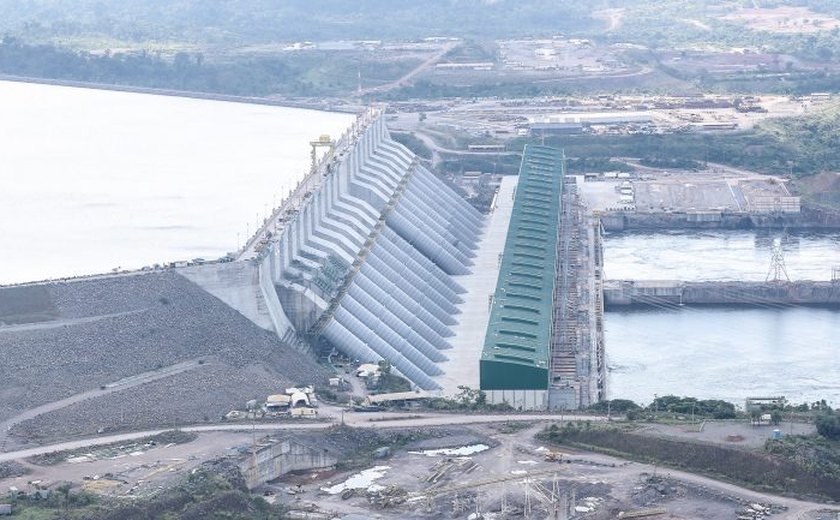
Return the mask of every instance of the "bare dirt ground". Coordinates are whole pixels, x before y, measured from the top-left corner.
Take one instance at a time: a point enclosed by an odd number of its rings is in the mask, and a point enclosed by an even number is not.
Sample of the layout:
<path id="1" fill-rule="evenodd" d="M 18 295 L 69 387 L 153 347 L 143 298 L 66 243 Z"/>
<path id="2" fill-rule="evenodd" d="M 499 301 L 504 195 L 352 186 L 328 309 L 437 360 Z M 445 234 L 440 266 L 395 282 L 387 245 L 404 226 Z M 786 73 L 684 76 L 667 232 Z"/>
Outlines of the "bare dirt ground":
<path id="1" fill-rule="evenodd" d="M 741 22 L 752 30 L 782 33 L 812 33 L 822 31 L 829 31 L 840 26 L 840 20 L 825 14 L 815 12 L 805 7 L 784 6 L 775 8 L 762 8 L 742 9 L 722 17 L 723 20 Z"/>
<path id="2" fill-rule="evenodd" d="M 758 198 L 789 196 L 790 192 L 782 179 L 708 162 L 706 169 L 695 171 L 647 167 L 639 164 L 637 159 L 621 158 L 623 162 L 632 165 L 636 170 L 634 178 L 627 181 L 620 179 L 603 179 L 592 182 L 579 182 L 583 199 L 591 211 L 607 211 L 619 208 L 629 208 L 642 213 L 650 213 L 672 211 L 750 211 Z M 620 198 L 619 188 L 623 182 L 630 182 L 633 189 L 633 202 L 623 202 Z"/>
<path id="3" fill-rule="evenodd" d="M 313 514 L 312 518 L 330 518 L 355 512 L 365 518 L 397 519 L 414 518 L 464 518 L 477 511 L 497 520 L 512 518 L 548 518 L 565 511 L 570 518 L 613 519 L 621 512 L 664 507 L 665 513 L 658 518 L 683 519 L 733 519 L 755 502 L 776 512 L 770 518 L 825 519 L 829 506 L 756 492 L 693 474 L 636 463 L 608 456 L 546 446 L 533 436 L 549 424 L 500 419 L 495 423 L 402 430 L 399 435 L 387 434 L 387 420 L 378 431 L 355 429 L 287 432 L 282 435 L 337 450 L 355 459 L 349 468 L 305 471 L 291 474 L 258 490 L 271 501 L 286 503 L 292 509 Z M 23 491 L 31 489 L 30 482 L 39 480 L 47 486 L 68 480 L 96 493 L 120 496 L 144 496 L 169 486 L 201 463 L 225 455 L 246 456 L 252 432 L 200 432 L 195 440 L 177 445 L 145 445 L 127 441 L 117 446 L 76 451 L 70 459 L 52 456 L 56 464 L 20 462 L 30 474 L 0 479 L 0 492 L 14 486 Z M 392 446 L 393 454 L 381 459 L 360 459 L 353 455 L 362 444 L 368 449 L 371 442 Z M 712 425 L 705 433 L 711 438 L 726 432 L 727 426 Z M 561 461 L 548 461 L 546 453 L 563 451 Z M 692 435 L 668 430 L 670 426 L 657 426 L 661 434 Z M 391 444 L 399 438 L 410 442 Z"/>
<path id="4" fill-rule="evenodd" d="M 683 519 L 734 519 L 751 503 L 759 503 L 776 511 L 774 518 L 805 518 L 806 511 L 815 514 L 822 506 L 757 493 L 702 477 L 595 454 L 565 450 L 562 462 L 547 462 L 546 454 L 550 449 L 533 438 L 544 425 L 532 425 L 516 431 L 486 425 L 471 428 L 475 433 L 491 440 L 477 448 L 475 444 L 464 444 L 464 439 L 443 437 L 424 444 L 425 450 L 434 446 L 469 448 L 463 452 L 425 453 L 412 445 L 398 451 L 389 459 L 372 461 L 367 471 L 355 471 L 305 474 L 277 483 L 277 499 L 302 510 L 361 515 L 367 518 L 395 519 L 400 518 L 466 518 L 477 511 L 499 520 L 510 518 L 553 518 L 565 509 L 573 517 L 600 519 L 616 518 L 619 512 L 662 507 L 666 513 L 660 518 Z M 348 484 L 353 491 L 335 492 L 334 486 Z"/>
<path id="5" fill-rule="evenodd" d="M 246 432 L 210 432 L 201 435 L 199 439 L 184 444 L 150 445 L 129 441 L 105 448 L 92 448 L 53 465 L 38 464 L 31 461 L 19 461 L 28 471 L 27 475 L 0 479 L 0 489 L 4 492 L 13 486 L 26 493 L 33 488 L 32 482 L 40 481 L 38 485 L 48 489 L 59 482 L 70 482 L 78 484 L 83 488 L 98 493 L 119 496 L 142 496 L 157 490 L 182 477 L 203 462 L 245 449 L 250 445 L 252 436 Z"/>
<path id="6" fill-rule="evenodd" d="M 778 426 L 753 426 L 747 423 L 738 423 L 730 421 L 708 421 L 703 423 L 674 425 L 658 424 L 650 424 L 638 431 L 645 434 L 694 440 L 732 446 L 755 448 L 761 448 L 772 435 L 773 430 L 778 428 L 783 435 L 807 435 L 814 434 L 816 430 L 814 424 L 798 423 L 783 423 Z"/>

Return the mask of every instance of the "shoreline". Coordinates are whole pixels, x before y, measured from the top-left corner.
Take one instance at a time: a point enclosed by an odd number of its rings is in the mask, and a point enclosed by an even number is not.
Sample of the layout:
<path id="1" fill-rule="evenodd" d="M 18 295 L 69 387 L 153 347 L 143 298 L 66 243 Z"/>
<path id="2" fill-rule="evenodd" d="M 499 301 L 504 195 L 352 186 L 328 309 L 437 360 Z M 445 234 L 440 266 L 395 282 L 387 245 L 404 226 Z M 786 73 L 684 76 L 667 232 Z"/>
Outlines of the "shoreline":
<path id="1" fill-rule="evenodd" d="M 303 109 L 351 114 L 358 114 L 364 109 L 364 105 L 347 104 L 343 105 L 336 104 L 334 100 L 330 102 L 318 102 L 305 99 L 275 99 L 264 97 L 243 96 L 215 93 L 146 87 L 80 81 L 0 74 L 0 81 L 81 88 L 100 90 L 165 96 L 260 105 Z"/>

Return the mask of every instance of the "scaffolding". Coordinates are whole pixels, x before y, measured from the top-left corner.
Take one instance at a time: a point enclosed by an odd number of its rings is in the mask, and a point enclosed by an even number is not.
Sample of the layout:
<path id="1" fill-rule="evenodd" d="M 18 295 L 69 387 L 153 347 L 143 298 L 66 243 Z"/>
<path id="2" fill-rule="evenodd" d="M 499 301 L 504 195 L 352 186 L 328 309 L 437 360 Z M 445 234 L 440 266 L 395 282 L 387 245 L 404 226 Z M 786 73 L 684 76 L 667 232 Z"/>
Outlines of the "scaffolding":
<path id="1" fill-rule="evenodd" d="M 551 346 L 551 379 L 554 401 L 549 403 L 550 407 L 556 409 L 583 408 L 606 397 L 603 328 L 603 306 L 601 265 L 602 259 L 600 236 L 600 222 L 586 217 L 586 209 L 580 199 L 577 186 L 569 181 L 564 187 L 561 206 L 562 211 L 558 228 L 557 251 L 558 262 L 555 285 L 553 324 Z"/>
<path id="2" fill-rule="evenodd" d="M 468 510 L 461 494 L 472 491 L 476 493 L 474 507 L 475 514 L 479 516 L 487 511 L 480 499 L 480 489 L 502 485 L 502 492 L 492 494 L 499 497 L 499 513 L 504 514 L 514 512 L 515 507 L 511 505 L 509 484 L 523 485 L 521 511 L 524 519 L 546 518 L 535 511 L 536 503 L 540 503 L 547 512 L 549 520 L 566 520 L 574 516 L 574 507 L 577 500 L 577 491 L 575 487 L 564 487 L 558 479 L 558 474 L 555 469 L 532 472 L 526 475 L 512 476 L 508 475 L 485 480 L 430 488 L 420 493 L 418 497 L 425 499 L 427 512 L 433 511 L 433 500 L 444 495 L 452 495 L 451 504 L 453 513 L 460 514 Z M 543 482 L 543 478 L 551 476 L 550 485 Z"/>

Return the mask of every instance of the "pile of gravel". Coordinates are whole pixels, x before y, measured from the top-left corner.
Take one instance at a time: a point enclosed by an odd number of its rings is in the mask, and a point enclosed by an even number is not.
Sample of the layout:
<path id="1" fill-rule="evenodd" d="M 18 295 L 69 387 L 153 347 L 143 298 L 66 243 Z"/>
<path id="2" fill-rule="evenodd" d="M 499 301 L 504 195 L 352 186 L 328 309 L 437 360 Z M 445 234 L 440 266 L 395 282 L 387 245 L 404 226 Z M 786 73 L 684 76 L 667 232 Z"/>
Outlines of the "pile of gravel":
<path id="1" fill-rule="evenodd" d="M 269 373 L 260 366 L 238 368 L 227 366 L 211 365 L 131 388 L 74 404 L 60 410 L 42 415 L 14 426 L 11 431 L 12 435 L 42 443 L 63 439 L 97 434 L 152 429 L 163 427 L 170 428 L 207 422 L 219 422 L 224 414 L 235 408 L 244 409 L 247 401 L 251 399 L 265 400 L 266 396 L 280 392 L 291 384 L 290 380 Z"/>

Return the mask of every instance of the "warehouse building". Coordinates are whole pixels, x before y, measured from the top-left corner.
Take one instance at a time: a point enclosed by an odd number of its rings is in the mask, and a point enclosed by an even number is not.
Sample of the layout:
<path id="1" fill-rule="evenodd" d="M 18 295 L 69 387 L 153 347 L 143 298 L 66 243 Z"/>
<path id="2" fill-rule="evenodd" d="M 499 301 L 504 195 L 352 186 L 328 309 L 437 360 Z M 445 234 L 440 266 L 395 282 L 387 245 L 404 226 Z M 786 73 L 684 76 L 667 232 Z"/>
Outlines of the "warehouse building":
<path id="1" fill-rule="evenodd" d="M 506 402 L 514 407 L 526 409 L 545 408 L 548 396 L 551 365 L 550 343 L 552 335 L 557 254 L 556 249 L 561 196 L 564 177 L 562 150 L 541 146 L 527 146 L 524 153 L 497 284 L 492 303 L 490 318 L 480 362 L 480 389 L 486 392 L 490 402 L 499 403 Z"/>

